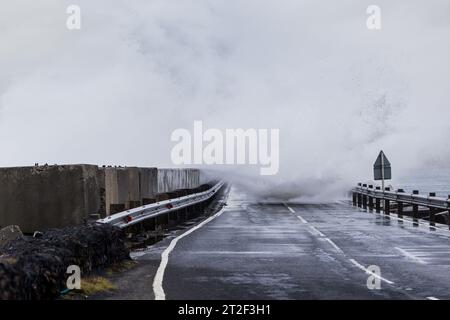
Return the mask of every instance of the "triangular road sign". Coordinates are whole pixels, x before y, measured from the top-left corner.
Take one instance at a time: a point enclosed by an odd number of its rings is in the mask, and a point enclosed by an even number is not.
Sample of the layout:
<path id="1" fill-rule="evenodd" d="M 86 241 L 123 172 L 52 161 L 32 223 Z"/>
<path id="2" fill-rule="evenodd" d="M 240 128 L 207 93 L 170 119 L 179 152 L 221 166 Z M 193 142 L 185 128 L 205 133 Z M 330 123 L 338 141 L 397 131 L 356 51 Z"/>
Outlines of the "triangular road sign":
<path id="1" fill-rule="evenodd" d="M 376 160 L 374 164 L 374 179 L 377 180 L 387 180 L 391 179 L 391 165 L 389 161 L 385 155 L 383 151 L 381 151 Z"/>

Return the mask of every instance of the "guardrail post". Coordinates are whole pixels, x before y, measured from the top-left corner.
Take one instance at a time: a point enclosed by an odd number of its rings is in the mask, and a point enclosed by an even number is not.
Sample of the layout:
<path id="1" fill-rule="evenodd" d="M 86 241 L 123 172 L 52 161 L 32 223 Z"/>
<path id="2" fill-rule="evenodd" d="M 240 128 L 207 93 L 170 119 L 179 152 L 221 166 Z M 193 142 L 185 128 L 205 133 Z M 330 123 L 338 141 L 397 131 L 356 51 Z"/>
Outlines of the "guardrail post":
<path id="1" fill-rule="evenodd" d="M 416 204 L 414 204 L 412 205 L 413 213 L 412 211 L 413 221 L 413 226 L 417 226 L 419 225 L 418 220 L 418 207 L 420 207 Z M 413 195 L 418 195 L 419 193 L 419 191 L 417 190 L 413 190 Z"/>
<path id="2" fill-rule="evenodd" d="M 360 190 L 357 193 L 357 206 L 360 207 L 362 206 L 362 196 Z M 358 188 L 361 188 L 362 187 L 362 183 L 358 183 Z"/>
<path id="3" fill-rule="evenodd" d="M 434 227 L 435 225 L 435 220 L 436 208 L 432 207 L 429 207 L 429 223 L 430 227 Z M 429 197 L 436 197 L 436 193 L 434 192 L 430 192 L 429 195 Z M 434 230 L 434 228 L 430 228 L 433 230 Z"/>
<path id="4" fill-rule="evenodd" d="M 154 219 L 154 231 L 158 231 L 158 230 L 160 226 L 160 217 L 158 216 L 157 215 Z"/>
<path id="5" fill-rule="evenodd" d="M 369 211 L 372 212 L 374 207 L 374 203 L 373 199 L 374 200 L 373 196 L 369 195 L 368 198 L 368 203 Z M 373 189 L 373 185 L 371 185 L 367 186 L 371 189 Z"/>
<path id="6" fill-rule="evenodd" d="M 381 211 L 381 199 L 377 197 L 375 200 L 375 203 L 376 213 L 380 213 Z M 376 188 L 377 192 L 378 190 L 379 192 L 380 188 L 378 185 Z"/>
<path id="7" fill-rule="evenodd" d="M 404 205 L 402 201 L 397 201 L 397 215 L 399 218 L 403 218 L 403 209 Z M 397 192 L 399 193 L 403 193 L 406 192 L 402 189 L 398 189 Z"/>
<path id="8" fill-rule="evenodd" d="M 188 207 L 187 207 L 183 209 L 183 219 L 184 221 L 188 220 L 188 217 L 189 211 Z"/>
<path id="9" fill-rule="evenodd" d="M 196 211 L 196 216 L 198 216 L 202 214 L 204 208 L 203 203 L 199 203 L 196 208 L 197 212 Z"/>
<path id="10" fill-rule="evenodd" d="M 167 228 L 170 224 L 170 212 L 166 213 L 164 216 L 165 218 L 164 223 Z"/>
<path id="11" fill-rule="evenodd" d="M 192 206 L 187 207 L 186 216 L 189 221 L 193 216 L 194 205 Z"/>
<path id="12" fill-rule="evenodd" d="M 150 230 L 154 231 L 155 229 L 155 218 L 151 218 L 153 219 L 148 219 L 143 221 L 142 223 L 144 230 Z"/>
<path id="13" fill-rule="evenodd" d="M 168 226 L 169 226 L 170 221 L 169 218 L 169 213 L 165 213 L 161 215 L 156 217 L 155 218 L 155 229 L 158 230 L 163 230 Z"/>
<path id="14" fill-rule="evenodd" d="M 367 210 L 367 195 L 365 194 L 362 195 L 362 199 L 363 209 L 366 210 Z M 367 188 L 367 184 L 363 184 L 363 188 Z"/>
<path id="15" fill-rule="evenodd" d="M 447 205 L 449 208 L 447 213 L 448 215 L 448 225 L 450 230 L 450 195 L 448 195 L 448 200 Z"/>
<path id="16" fill-rule="evenodd" d="M 173 212 L 169 212 L 168 215 L 168 224 L 171 226 L 176 225 L 178 221 L 178 216 L 177 211 L 179 210 L 177 210 Z"/>
<path id="17" fill-rule="evenodd" d="M 360 209 L 362 206 L 362 195 L 359 191 L 358 193 L 357 198 L 357 204 Z"/>
<path id="18" fill-rule="evenodd" d="M 384 212 L 386 215 L 390 215 L 390 200 L 386 199 L 384 199 Z M 385 191 L 390 191 L 390 188 L 385 188 Z"/>
<path id="19" fill-rule="evenodd" d="M 357 204 L 357 194 L 356 192 L 352 192 L 353 207 L 354 206 L 358 205 Z"/>

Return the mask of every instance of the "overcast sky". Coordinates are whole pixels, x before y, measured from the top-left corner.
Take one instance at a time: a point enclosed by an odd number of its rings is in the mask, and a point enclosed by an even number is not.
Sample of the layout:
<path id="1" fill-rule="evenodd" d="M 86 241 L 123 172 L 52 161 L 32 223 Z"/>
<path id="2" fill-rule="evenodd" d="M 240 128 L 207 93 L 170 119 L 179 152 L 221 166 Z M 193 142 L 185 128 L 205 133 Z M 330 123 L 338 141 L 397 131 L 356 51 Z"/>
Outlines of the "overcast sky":
<path id="1" fill-rule="evenodd" d="M 194 120 L 203 120 L 205 126 L 213 128 L 280 128 L 280 174 L 266 179 L 284 189 L 296 184 L 302 193 L 314 193 L 324 182 L 329 191 L 341 190 L 358 181 L 372 176 L 372 165 L 380 149 L 384 150 L 393 164 L 397 178 L 430 166 L 446 166 L 450 159 L 450 2 L 446 0 L 363 1 L 241 0 L 117 0 L 113 2 L 104 0 L 13 0 L 0 3 L 0 166 L 32 165 L 36 163 L 80 163 L 158 166 L 170 166 L 171 132 L 180 127 L 191 129 Z M 68 4 L 80 5 L 82 19 L 81 30 L 69 31 L 66 26 Z M 377 31 L 368 30 L 366 9 L 372 3 L 381 7 L 382 29 Z"/>

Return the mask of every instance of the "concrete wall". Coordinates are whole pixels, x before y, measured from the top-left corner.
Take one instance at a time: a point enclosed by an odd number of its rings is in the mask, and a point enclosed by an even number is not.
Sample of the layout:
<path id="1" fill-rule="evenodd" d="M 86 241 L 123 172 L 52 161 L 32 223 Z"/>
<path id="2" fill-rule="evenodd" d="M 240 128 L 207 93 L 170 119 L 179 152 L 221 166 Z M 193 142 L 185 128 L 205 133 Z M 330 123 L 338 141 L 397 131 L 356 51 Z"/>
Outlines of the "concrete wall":
<path id="1" fill-rule="evenodd" d="M 188 169 L 181 168 L 177 169 L 158 169 L 158 193 L 169 192 L 178 189 L 186 189 L 198 187 L 200 184 L 200 169 Z"/>
<path id="2" fill-rule="evenodd" d="M 100 174 L 104 176 L 105 200 L 105 214 L 108 215 L 121 211 L 125 209 L 130 209 L 142 205 L 145 199 L 149 199 L 153 198 L 157 192 L 157 168 L 117 167 L 108 167 L 106 168 L 102 168 Z"/>
<path id="3" fill-rule="evenodd" d="M 139 168 L 140 174 L 140 198 L 144 203 L 146 199 L 148 203 L 150 199 L 154 199 L 156 194 L 158 193 L 158 182 L 157 178 L 158 170 L 157 168 Z"/>
<path id="4" fill-rule="evenodd" d="M 0 168 L 0 226 L 19 225 L 23 232 L 28 233 L 49 228 L 80 224 L 87 220 L 90 213 L 97 213 L 100 207 L 100 193 L 98 179 L 98 167 L 90 165 L 67 165 L 63 166 L 48 166 L 5 168 Z"/>
<path id="5" fill-rule="evenodd" d="M 139 169 L 134 167 L 126 168 L 107 167 L 101 170 L 101 174 L 104 174 L 105 186 L 105 206 L 107 215 L 133 207 L 138 202 L 140 202 L 139 185 Z"/>
<path id="6" fill-rule="evenodd" d="M 31 233 L 35 231 L 80 224 L 88 220 L 91 214 L 97 214 L 101 217 L 156 201 L 157 193 L 169 192 L 178 189 L 196 188 L 200 183 L 200 173 L 198 169 L 166 169 L 127 167 L 108 167 L 100 168 L 94 165 L 70 165 L 0 168 L 0 228 L 11 225 L 17 225 L 26 233 Z"/>

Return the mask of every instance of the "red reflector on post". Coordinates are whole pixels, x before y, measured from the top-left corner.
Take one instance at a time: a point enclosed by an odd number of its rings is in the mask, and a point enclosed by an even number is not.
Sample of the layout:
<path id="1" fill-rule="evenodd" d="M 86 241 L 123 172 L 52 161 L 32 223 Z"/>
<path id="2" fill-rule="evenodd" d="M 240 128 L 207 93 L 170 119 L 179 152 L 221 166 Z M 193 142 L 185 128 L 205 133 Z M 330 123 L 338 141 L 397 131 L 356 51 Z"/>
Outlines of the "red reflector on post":
<path id="1" fill-rule="evenodd" d="M 170 204 L 168 204 L 165 206 L 169 209 L 172 209 L 173 207 L 173 205 L 169 203 Z"/>
<path id="2" fill-rule="evenodd" d="M 130 222 L 134 219 L 130 216 L 126 216 L 124 220 L 127 222 Z"/>

